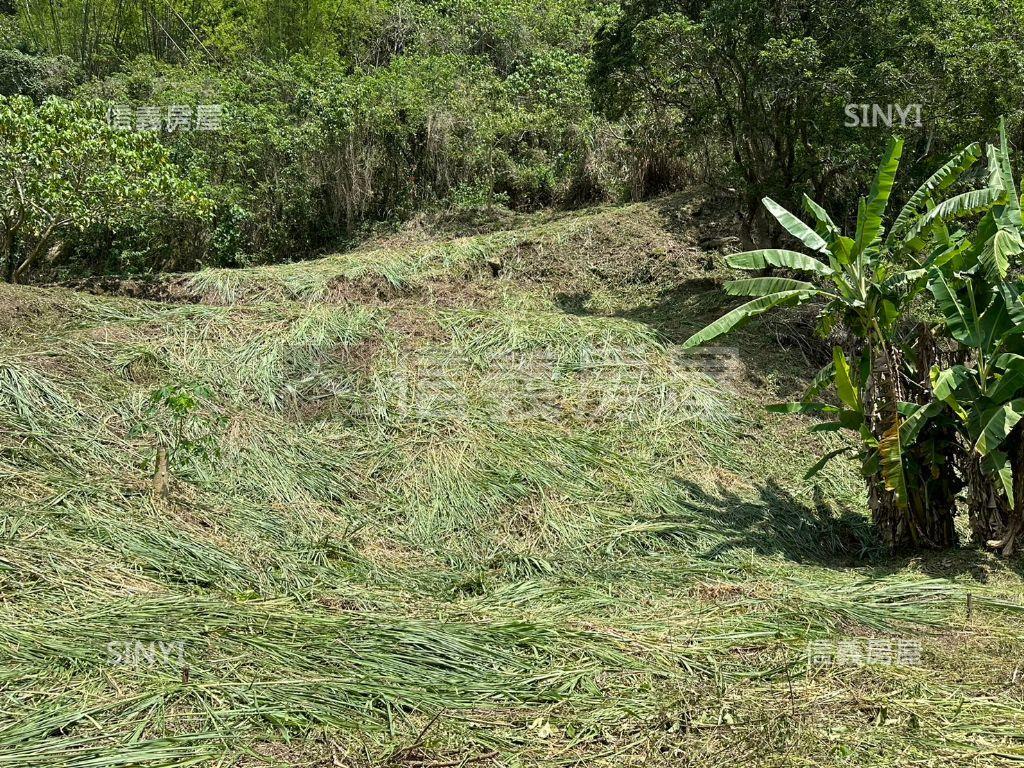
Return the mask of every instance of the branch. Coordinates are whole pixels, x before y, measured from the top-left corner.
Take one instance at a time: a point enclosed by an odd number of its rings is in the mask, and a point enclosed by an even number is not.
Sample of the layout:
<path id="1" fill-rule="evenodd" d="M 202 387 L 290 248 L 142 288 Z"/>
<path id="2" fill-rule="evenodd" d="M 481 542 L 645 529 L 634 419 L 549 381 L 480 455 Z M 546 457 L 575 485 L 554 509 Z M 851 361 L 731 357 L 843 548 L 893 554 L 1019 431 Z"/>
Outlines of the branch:
<path id="1" fill-rule="evenodd" d="M 38 241 L 36 245 L 28 255 L 15 270 L 12 277 L 14 283 L 18 283 L 23 275 L 35 262 L 38 258 L 56 230 L 71 223 L 71 219 L 66 219 L 52 222 L 48 227 Z"/>

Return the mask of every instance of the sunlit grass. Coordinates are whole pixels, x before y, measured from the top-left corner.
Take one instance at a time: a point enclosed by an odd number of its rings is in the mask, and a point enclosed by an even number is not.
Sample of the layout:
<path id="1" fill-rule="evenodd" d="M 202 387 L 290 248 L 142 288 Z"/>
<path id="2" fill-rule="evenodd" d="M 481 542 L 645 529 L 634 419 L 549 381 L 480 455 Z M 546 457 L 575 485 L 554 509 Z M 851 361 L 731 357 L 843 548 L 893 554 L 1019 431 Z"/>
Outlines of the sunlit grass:
<path id="1" fill-rule="evenodd" d="M 635 315 L 604 316 L 560 310 L 549 286 L 502 281 L 488 301 L 460 308 L 433 305 L 414 292 L 393 307 L 375 294 L 335 296 L 336 282 L 379 278 L 399 290 L 442 278 L 456 283 L 511 242 L 504 237 L 390 249 L 369 249 L 305 265 L 196 275 L 193 287 L 223 306 L 158 304 L 0 285 L 0 302 L 28 302 L 38 314 L 12 329 L 0 347 L 0 766 L 168 766 L 277 764 L 412 765 L 788 765 L 789 756 L 811 765 L 1004 764 L 1023 758 L 1024 711 L 1017 668 L 1023 625 L 1020 576 L 1010 567 L 971 550 L 912 562 L 883 559 L 869 540 L 857 476 L 839 462 L 813 484 L 801 480 L 817 449 L 793 423 L 764 415 L 756 370 L 784 364 L 755 345 L 740 351 L 749 369 L 739 380 L 716 380 L 681 364 L 670 337 Z M 155 497 L 150 486 L 159 436 L 175 430 L 167 412 L 148 417 L 151 393 L 169 384 L 196 390 L 198 406 L 186 438 L 207 440 L 206 450 L 175 454 L 170 497 Z M 921 641 L 921 666 L 807 668 L 808 641 L 880 637 Z M 569 249 L 596 220 L 581 218 L 528 233 Z M 183 654 L 116 665 L 112 649 L 179 643 Z M 608 284 L 607 295 L 626 303 L 635 289 Z"/>

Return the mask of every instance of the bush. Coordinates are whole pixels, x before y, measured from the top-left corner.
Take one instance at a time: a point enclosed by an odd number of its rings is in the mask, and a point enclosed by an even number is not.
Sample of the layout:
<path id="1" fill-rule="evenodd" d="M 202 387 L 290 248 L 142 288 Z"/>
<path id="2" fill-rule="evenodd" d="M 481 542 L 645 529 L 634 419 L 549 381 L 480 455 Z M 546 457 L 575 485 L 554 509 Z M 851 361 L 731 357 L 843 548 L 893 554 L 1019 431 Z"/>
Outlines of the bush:
<path id="1" fill-rule="evenodd" d="M 180 243 L 181 231 L 200 226 L 210 205 L 201 188 L 183 176 L 163 146 L 147 134 L 118 132 L 106 123 L 102 103 L 69 102 L 50 98 L 38 107 L 25 97 L 0 97 L 0 264 L 8 281 L 23 281 L 48 254 L 52 260 L 66 259 L 80 245 L 134 234 L 161 248 Z"/>
<path id="2" fill-rule="evenodd" d="M 73 60 L 65 56 L 34 56 L 15 49 L 0 49 L 0 96 L 25 95 L 39 102 L 52 95 L 66 97 L 70 95 L 80 81 L 82 74 Z"/>

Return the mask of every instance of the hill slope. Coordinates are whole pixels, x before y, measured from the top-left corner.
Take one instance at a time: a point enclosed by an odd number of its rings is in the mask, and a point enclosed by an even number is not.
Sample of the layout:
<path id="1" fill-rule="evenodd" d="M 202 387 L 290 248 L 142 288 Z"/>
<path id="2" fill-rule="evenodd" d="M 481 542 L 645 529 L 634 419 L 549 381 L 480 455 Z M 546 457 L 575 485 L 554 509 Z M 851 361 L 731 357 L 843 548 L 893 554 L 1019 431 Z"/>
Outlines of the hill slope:
<path id="1" fill-rule="evenodd" d="M 677 199 L 583 212 L 459 241 L 407 236 L 314 262 L 262 269 L 211 272 L 116 287 L 168 301 L 0 284 L 0 766 L 344 765 L 361 766 L 540 765 L 989 765 L 1023 759 L 1020 576 L 1010 567 L 974 551 L 898 563 L 875 554 L 868 540 L 857 478 L 838 462 L 812 484 L 799 480 L 821 449 L 797 421 L 766 416 L 761 407 L 810 373 L 817 349 L 794 344 L 803 334 L 781 322 L 753 327 L 719 357 L 681 357 L 676 344 L 717 308 L 721 258 L 707 247 L 719 225 L 699 200 Z M 809 664 L 808 643 L 823 643 L 845 663 Z M 168 455 L 165 492 L 153 478 L 162 452 Z"/>

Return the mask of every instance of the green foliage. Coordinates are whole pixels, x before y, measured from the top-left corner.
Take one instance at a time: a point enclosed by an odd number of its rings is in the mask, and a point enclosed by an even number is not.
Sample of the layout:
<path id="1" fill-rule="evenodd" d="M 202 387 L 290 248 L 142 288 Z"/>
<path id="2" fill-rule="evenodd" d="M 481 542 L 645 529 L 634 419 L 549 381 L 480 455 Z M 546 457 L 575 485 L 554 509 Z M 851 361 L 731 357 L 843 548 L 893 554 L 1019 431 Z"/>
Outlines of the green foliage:
<path id="1" fill-rule="evenodd" d="M 925 129 L 907 129 L 908 178 L 922 182 L 938 157 L 991 127 L 1000 111 L 1018 131 L 1020 109 L 1005 97 L 1021 76 L 1021 41 L 1001 31 L 1021 22 L 1018 4 L 998 9 L 983 2 L 872 0 L 850 9 L 823 2 L 716 0 L 709 2 L 544 0 L 538 3 L 468 0 L 334 0 L 189 3 L 169 0 L 158 8 L 113 0 L 30 1 L 17 7 L 16 24 L 0 48 L 0 87 L 38 99 L 52 93 L 131 106 L 223 103 L 229 117 L 220 133 L 161 135 L 174 163 L 205 187 L 214 212 L 208 222 L 167 228 L 81 233 L 58 264 L 64 272 L 128 272 L 288 261 L 339 246 L 379 222 L 393 223 L 423 212 L 474 224 L 506 208 L 572 207 L 706 182 L 735 189 L 743 238 L 752 245 L 779 246 L 794 233 L 756 202 L 767 196 L 794 211 L 806 193 L 846 225 L 856 217 L 856 183 L 884 146 L 884 130 L 846 127 L 844 104 L 865 102 L 924 105 Z M 935 217 L 981 210 L 990 200 L 977 196 L 949 199 Z M 1018 244 L 1004 231 L 992 255 L 996 270 Z M 467 216 L 467 189 L 482 203 Z M 88 80 L 74 92 L 80 70 Z"/>
<path id="2" fill-rule="evenodd" d="M 861 199 L 854 237 L 844 237 L 828 215 L 807 197 L 804 205 L 815 221 L 814 229 L 769 198 L 764 205 L 784 229 L 816 255 L 772 248 L 729 256 L 728 265 L 745 270 L 783 269 L 801 274 L 806 280 L 775 276 L 736 280 L 724 284 L 726 294 L 756 297 L 690 337 L 683 347 L 695 347 L 729 332 L 775 307 L 819 302 L 819 324 L 825 336 L 841 325 L 846 349 L 835 346 L 832 364 L 820 373 L 804 401 L 778 407 L 784 413 L 829 413 L 831 420 L 814 428 L 853 431 L 860 444 L 859 454 L 864 476 L 877 486 L 873 500 L 876 522 L 890 528 L 881 532 L 894 547 L 909 543 L 946 544 L 917 517 L 924 514 L 951 519 L 953 499 L 948 486 L 934 487 L 933 467 L 954 449 L 948 424 L 929 425 L 942 411 L 941 405 L 921 400 L 920 393 L 905 384 L 921 377 L 919 356 L 913 353 L 919 338 L 907 331 L 915 301 L 926 288 L 929 270 L 956 247 L 938 220 L 918 226 L 927 209 L 937 207 L 936 194 L 950 187 L 981 156 L 977 146 L 969 147 L 931 176 L 909 200 L 886 235 L 884 221 L 903 148 L 902 140 L 891 141 L 866 197 Z M 830 383 L 841 407 L 815 401 Z M 876 494 L 888 493 L 898 511 L 886 510 Z M 842 451 L 834 451 L 811 468 L 815 473 Z M 927 245 L 933 253 L 920 263 L 915 255 Z"/>
<path id="3" fill-rule="evenodd" d="M 682 0 L 629 0 L 616 20 L 602 29 L 595 49 L 592 79 L 597 106 L 613 117 L 629 116 L 666 123 L 690 153 L 715 152 L 724 160 L 707 166 L 714 181 L 726 175 L 744 196 L 749 242 L 775 245 L 783 231 L 757 208 L 758 199 L 771 194 L 792 208 L 805 193 L 830 208 L 854 212 L 856 185 L 884 144 L 886 128 L 850 126 L 845 109 L 848 104 L 921 105 L 923 126 L 904 125 L 909 157 L 941 157 L 993 127 L 1000 113 L 1009 115 L 1011 125 L 1020 126 L 1021 104 L 1009 96 L 1017 92 L 1021 74 L 1021 41 L 1001 32 L 1021 24 L 1024 7 L 1017 3 L 999 5 L 949 0 L 872 0 L 847 6 L 826 0 L 800 4 L 789 0 L 713 0 L 696 4 Z M 927 165 L 911 168 L 911 180 L 921 180 Z"/>
<path id="4" fill-rule="evenodd" d="M 984 469 L 995 492 L 1001 495 L 1007 510 L 1006 530 L 979 530 L 978 534 L 999 544 L 1008 555 L 1014 549 L 1014 540 L 1024 514 L 1024 436 L 1017 427 L 1024 409 L 1024 302 L 1020 299 L 1024 284 L 1020 278 L 1020 244 L 1024 226 L 1020 214 L 1020 200 L 1011 168 L 1009 147 L 1005 131 L 1001 131 L 1000 144 L 989 146 L 986 197 L 990 202 L 972 232 L 958 234 L 958 247 L 947 261 L 930 269 L 929 285 L 946 334 L 963 348 L 962 361 L 945 368 L 934 366 L 930 373 L 933 396 L 955 416 L 964 440 Z"/>
<path id="5" fill-rule="evenodd" d="M 911 195 L 886 236 L 883 221 L 902 145 L 894 141 L 883 160 L 867 198 L 861 200 L 855 238 L 844 238 L 826 213 L 808 199 L 806 206 L 817 221 L 813 231 L 770 199 L 764 202 L 782 226 L 809 249 L 828 255 L 829 267 L 811 256 L 773 248 L 729 257 L 730 265 L 743 269 L 781 268 L 808 275 L 814 284 L 776 275 L 726 283 L 726 293 L 757 297 L 694 335 L 686 345 L 705 343 L 779 304 L 828 299 L 821 314 L 826 330 L 839 325 L 857 341 L 852 357 L 836 346 L 833 363 L 818 375 L 804 401 L 777 407 L 780 413 L 826 414 L 832 420 L 813 427 L 820 430 L 849 429 L 860 435 L 862 469 L 870 484 L 874 475 L 898 504 L 914 543 L 935 543 L 924 531 L 951 530 L 951 524 L 936 525 L 951 516 L 949 486 L 935 487 L 935 481 L 959 471 L 958 483 L 966 483 L 972 527 L 982 541 L 1011 555 L 1024 525 L 1024 284 L 1021 278 L 1024 224 L 1005 123 L 1000 123 L 999 142 L 988 145 L 985 187 L 945 197 L 983 154 L 977 145 L 968 146 L 939 168 Z M 839 407 L 815 400 L 832 383 Z M 815 473 L 842 451 L 831 451 L 811 469 Z M 967 229 L 950 230 L 953 223 L 965 220 Z"/>
<path id="6" fill-rule="evenodd" d="M 0 96 L 25 95 L 39 102 L 50 96 L 69 97 L 82 76 L 76 64 L 70 57 L 64 56 L 53 57 L 30 55 L 16 49 L 5 49 L 0 46 Z"/>
<path id="7" fill-rule="evenodd" d="M 143 134 L 115 132 L 103 119 L 103 106 L 50 99 L 38 107 L 25 97 L 0 98 L 0 259 L 10 280 L 24 279 L 47 249 L 61 250 L 66 240 L 97 229 L 115 231 L 144 226 L 173 226 L 175 222 L 205 216 L 209 205 L 200 188 L 182 176 L 162 144 Z"/>
<path id="8" fill-rule="evenodd" d="M 154 434 L 159 444 L 167 448 L 169 461 L 172 465 L 187 458 L 195 460 L 216 459 L 220 455 L 219 432 L 227 423 L 226 416 L 204 412 L 203 403 L 215 397 L 209 387 L 201 384 L 195 385 L 168 384 L 152 392 L 141 419 L 133 428 L 132 435 Z"/>
<path id="9" fill-rule="evenodd" d="M 602 123 L 589 116 L 584 74 L 587 62 L 578 55 L 553 51 L 527 60 L 504 82 L 486 57 L 460 54 L 428 55 L 410 53 L 392 58 L 386 65 L 355 70 L 302 55 L 275 65 L 249 61 L 244 71 L 205 68 L 195 74 L 151 59 L 139 59 L 120 72 L 88 82 L 80 95 L 126 106 L 223 103 L 226 115 L 221 131 L 180 133 L 163 137 L 174 162 L 196 177 L 206 179 L 214 203 L 214 221 L 199 240 L 206 253 L 193 255 L 195 240 L 176 243 L 179 258 L 164 268 L 189 269 L 197 263 L 225 266 L 286 260 L 322 249 L 355 236 L 369 222 L 401 219 L 421 210 L 460 212 L 470 188 L 486 208 L 505 206 L 521 209 L 565 201 L 581 202 L 614 195 L 615 177 L 595 166 L 592 155 Z M 123 248 L 141 250 L 142 246 L 127 242 Z M 121 257 L 120 269 L 132 266 Z"/>

